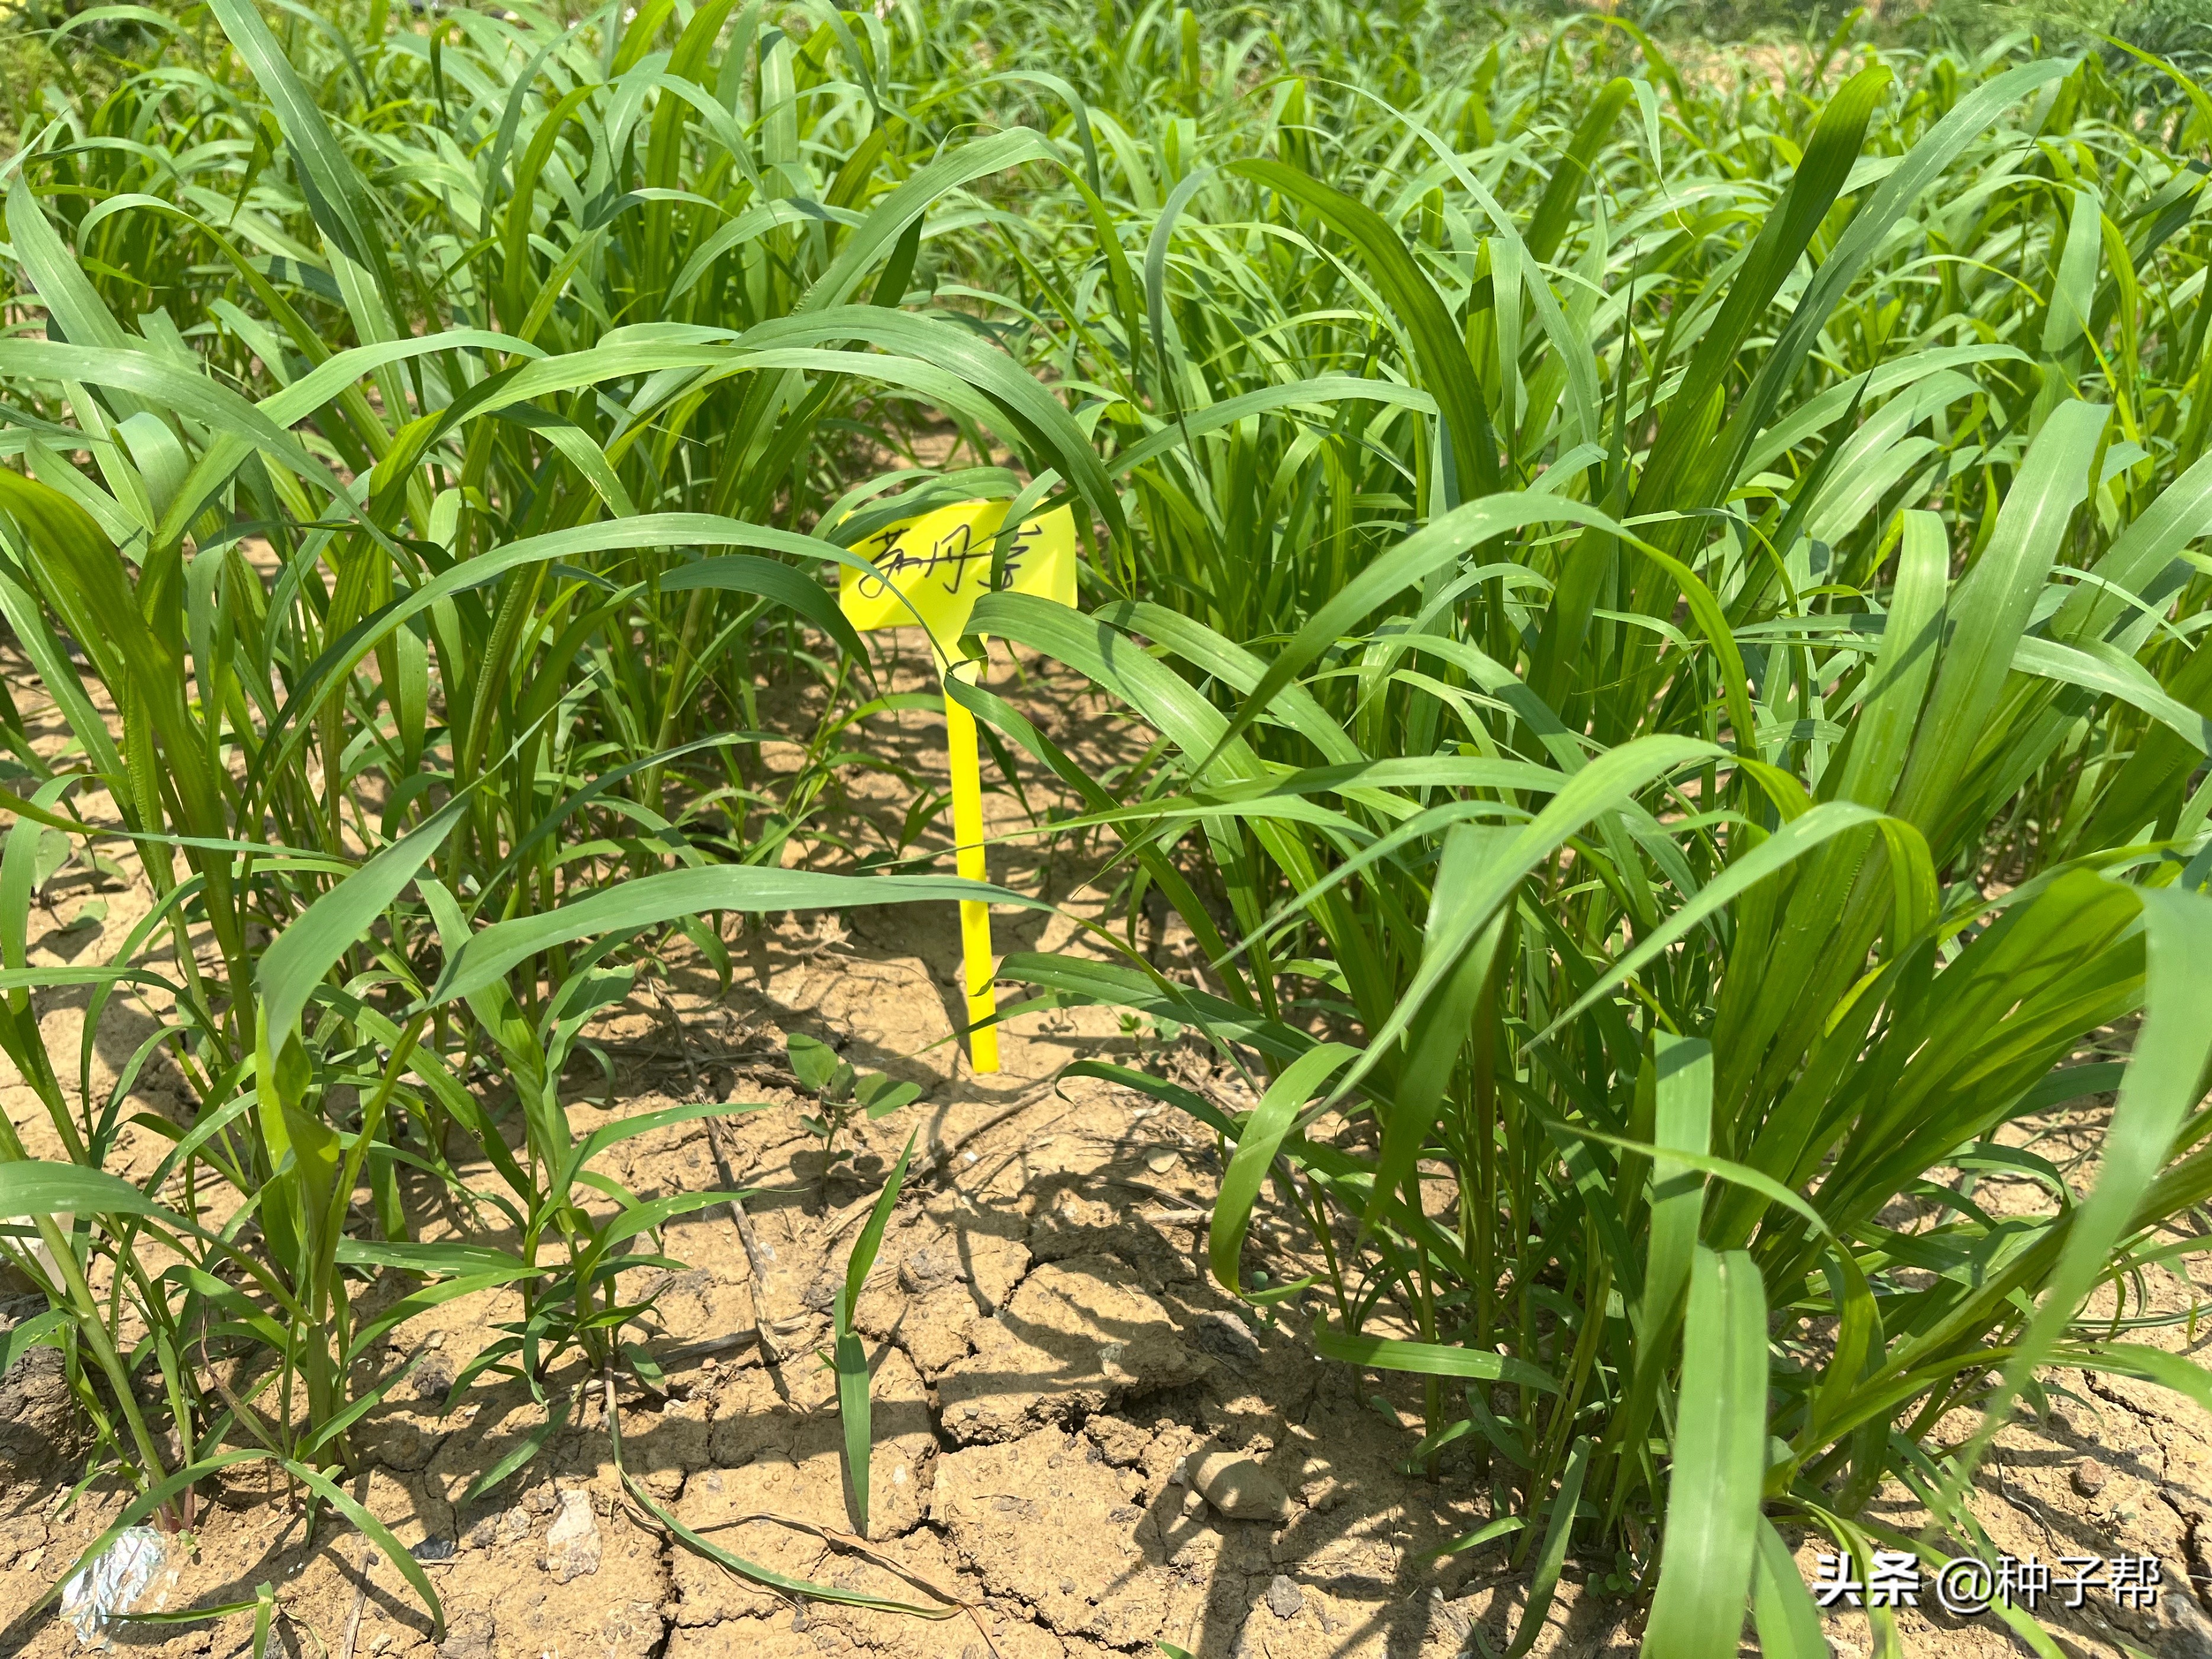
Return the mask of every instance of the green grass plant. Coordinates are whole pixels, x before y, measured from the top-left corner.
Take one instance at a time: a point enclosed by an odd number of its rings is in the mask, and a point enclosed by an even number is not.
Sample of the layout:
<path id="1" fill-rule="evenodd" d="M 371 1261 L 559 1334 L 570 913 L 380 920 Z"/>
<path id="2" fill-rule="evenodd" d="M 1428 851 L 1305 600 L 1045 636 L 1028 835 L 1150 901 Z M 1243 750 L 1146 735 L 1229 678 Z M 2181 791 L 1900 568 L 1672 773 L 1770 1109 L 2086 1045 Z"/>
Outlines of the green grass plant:
<path id="1" fill-rule="evenodd" d="M 1244 1117 L 1124 1067 L 1089 1067 L 1188 1107 L 1234 1143 L 1210 1242 L 1222 1285 L 1264 1305 L 1317 1296 L 1322 1352 L 1427 1379 L 1426 1460 L 1462 1453 L 1515 1525 L 1489 1530 L 1535 1575 L 1516 1650 L 1534 1637 L 1566 1544 L 1657 1583 L 1647 1652 L 1729 1651 L 1749 1599 L 1773 1651 L 1800 1622 L 1796 1582 L 1750 1596 L 1765 1525 L 1793 1519 L 1854 1547 L 1911 1545 L 1864 1518 L 1884 1480 L 1902 1479 L 1946 1527 L 1985 1441 L 2049 1363 L 2142 1376 L 2212 1401 L 2197 1367 L 2126 1337 L 2137 1267 L 2181 1249 L 2212 1187 L 2202 997 L 2211 969 L 2205 656 L 2204 250 L 2179 149 L 2198 123 L 2106 64 L 1908 58 L 1836 66 L 1826 86 L 1698 88 L 1644 43 L 1642 73 L 1547 104 L 1522 64 L 1395 104 L 1357 84 L 1322 118 L 1313 81 L 1283 82 L 1263 157 L 1242 131 L 1095 245 L 1122 302 L 1062 312 L 1067 350 L 1097 336 L 1121 347 L 1089 357 L 1146 532 L 1131 591 L 1081 617 L 994 595 L 974 625 L 1075 666 L 1161 734 L 1142 787 L 1091 804 L 1205 949 L 1207 983 L 1036 957 L 1007 966 L 1058 996 L 1114 1001 L 1209 1034 L 1263 1091 Z M 2017 1123 L 2118 1085 L 2098 1184 L 2082 1201 Z M 1303 1218 L 1319 1274 L 1288 1285 L 1243 1269 L 1248 1217 L 1267 1191 Z M 1998 1172 L 2044 1188 L 2046 1214 L 1992 1215 L 1973 1193 Z M 1072 773 L 1012 711 L 979 697 L 976 710 Z M 1948 1455 L 1930 1437 L 1962 1409 L 1985 1426 Z M 2081 1315 L 2100 1284 L 2120 1295 L 2118 1315 Z"/>
<path id="2" fill-rule="evenodd" d="M 512 1375 L 546 1403 L 542 1445 L 568 1407 L 545 1381 L 572 1351 L 596 1368 L 621 1352 L 616 1279 L 665 1220 L 712 1195 L 642 1203 L 588 1167 L 609 1141 L 570 1133 L 561 1086 L 584 1027 L 677 934 L 727 970 L 715 915 L 851 902 L 848 886 L 787 892 L 781 857 L 835 781 L 842 732 L 874 705 L 840 706 L 780 772 L 757 762 L 762 689 L 836 705 L 866 660 L 813 573 L 842 550 L 805 532 L 824 520 L 858 537 L 895 508 L 853 480 L 857 406 L 910 398 L 957 414 L 976 441 L 1103 488 L 1096 459 L 1063 406 L 957 321 L 902 312 L 926 216 L 965 183 L 1045 152 L 1021 132 L 922 151 L 875 86 L 892 49 L 879 23 L 793 33 L 726 3 L 677 19 L 665 3 L 604 31 L 468 13 L 396 28 L 382 7 L 332 23 L 222 2 L 177 21 L 144 15 L 159 44 L 108 92 L 57 96 L 9 171 L 18 321 L 0 348 L 9 404 L 0 608 L 70 736 L 53 757 L 12 717 L 2 1045 L 43 1103 L 61 1164 L 5 1135 L 0 1199 L 57 1313 L 32 1336 L 60 1335 L 109 1458 L 173 1526 L 189 1520 L 192 1484 L 239 1457 L 271 1457 L 325 1498 L 357 1461 L 349 1431 L 399 1378 L 381 1343 L 400 1319 L 470 1289 L 518 1285 L 524 1312 L 461 1380 Z M 110 962 L 51 970 L 27 963 L 28 911 L 60 848 L 143 877 L 155 902 Z M 453 1188 L 502 1242 L 425 1245 L 410 1237 L 401 1172 Z M 92 1089 L 92 1035 L 117 994 L 140 995 L 156 1027 L 101 1097 Z M 89 987 L 82 1054 L 50 1056 L 32 996 Z M 186 1082 L 184 1122 L 129 1110 L 133 1081 L 158 1049 Z M 110 1171 L 118 1138 L 134 1124 L 173 1144 L 137 1186 Z M 422 1285 L 367 1324 L 350 1310 L 365 1278 L 398 1273 Z M 501 1079 L 519 1146 L 472 1085 L 479 1066 Z M 941 482 L 969 492 L 1008 476 L 985 467 Z M 497 1178 L 477 1191 L 454 1165 L 456 1149 Z"/>

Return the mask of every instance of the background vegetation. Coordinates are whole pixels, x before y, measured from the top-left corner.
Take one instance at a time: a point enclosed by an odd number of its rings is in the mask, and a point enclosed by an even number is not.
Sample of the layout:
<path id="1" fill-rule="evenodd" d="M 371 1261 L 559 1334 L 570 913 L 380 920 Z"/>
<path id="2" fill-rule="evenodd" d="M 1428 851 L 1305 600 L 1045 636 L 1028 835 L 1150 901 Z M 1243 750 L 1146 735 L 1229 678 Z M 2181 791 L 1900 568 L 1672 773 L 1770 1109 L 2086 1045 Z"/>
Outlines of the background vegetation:
<path id="1" fill-rule="evenodd" d="M 363 1364 L 384 1330 L 440 1298 L 517 1284 L 526 1316 L 456 1382 L 625 1363 L 616 1277 L 696 1194 L 646 1205 L 600 1176 L 562 1113 L 561 1080 L 585 1025 L 673 944 L 721 959 L 716 915 L 944 898 L 960 890 L 894 844 L 788 869 L 890 707 L 821 578 L 888 519 L 981 493 L 1075 504 L 1086 538 L 1085 613 L 994 595 L 976 626 L 1081 671 L 1159 738 L 1133 775 L 1091 778 L 990 691 L 959 690 L 1005 748 L 1058 774 L 1116 852 L 1130 940 L 1148 902 L 1178 910 L 1207 958 L 1194 981 L 1127 962 L 1010 961 L 1047 998 L 1107 1000 L 1201 1032 L 1261 1091 L 1243 1117 L 1143 1073 L 1098 1069 L 1196 1113 L 1233 1145 L 1209 1242 L 1220 1282 L 1267 1309 L 1306 1310 L 1324 1353 L 1428 1379 L 1427 1459 L 1493 1493 L 1489 1529 L 1534 1575 L 1525 1649 L 1571 1547 L 1652 1594 L 1648 1651 L 1729 1651 L 1749 1604 L 1770 1652 L 1821 1650 L 1777 1521 L 1870 1548 L 1936 1549 L 1984 1438 L 2056 1361 L 2212 1393 L 2194 1367 L 2133 1341 L 2131 1275 L 2197 1237 L 2212 1188 L 2208 609 L 2206 94 L 2179 68 L 2056 30 L 2044 42 L 1939 13 L 1719 50 L 1682 14 L 1494 17 L 1410 6 L 647 4 L 625 15 L 210 4 L 33 16 L 11 106 L 0 611 L 71 736 L 41 750 L 15 709 L 0 903 L 0 1042 L 46 1107 L 38 1148 L 9 1132 L 0 1202 L 53 1311 L 10 1339 L 61 1343 L 110 1467 L 176 1524 L 209 1472 L 258 1457 L 339 1505 L 351 1424 L 397 1380 Z M 150 1179 L 112 1172 L 134 1066 L 97 1097 L 85 1057 L 48 1053 L 32 997 L 65 983 L 142 1000 L 193 1098 Z M 27 906 L 67 859 L 132 866 L 157 902 L 112 963 L 31 967 Z M 488 1158 L 484 1242 L 411 1240 L 401 1191 Z M 2119 1091 L 2086 1198 L 2032 1144 L 2049 1113 Z M 1243 1249 L 1263 1199 L 1302 1217 L 1325 1272 L 1270 1283 Z M 1936 1517 L 1924 1540 L 1883 1532 L 1864 1510 L 1894 1477 Z M 1990 1171 L 2040 1183 L 2047 1210 L 1999 1217 L 1974 1196 Z M 366 1322 L 360 1290 L 389 1274 L 415 1288 Z M 913 434 L 944 416 L 960 441 L 922 465 Z M 1964 1409 L 1986 1426 L 1946 1451 L 1936 1425 Z"/>

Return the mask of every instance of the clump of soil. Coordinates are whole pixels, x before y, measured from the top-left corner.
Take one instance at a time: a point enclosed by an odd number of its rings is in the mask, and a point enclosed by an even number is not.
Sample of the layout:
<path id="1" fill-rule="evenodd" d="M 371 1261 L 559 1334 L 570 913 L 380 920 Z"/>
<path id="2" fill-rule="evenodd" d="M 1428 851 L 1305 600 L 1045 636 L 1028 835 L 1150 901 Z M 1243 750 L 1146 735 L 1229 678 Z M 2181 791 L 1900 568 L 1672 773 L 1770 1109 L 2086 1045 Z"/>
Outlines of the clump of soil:
<path id="1" fill-rule="evenodd" d="M 71 1474 L 86 1442 L 83 1426 L 64 1376 L 63 1354 L 51 1346 L 32 1348 L 0 1376 L 0 1490 L 23 1483 L 43 1484 Z M 17 1322 L 45 1310 L 44 1297 L 17 1300 L 10 1310 L 14 1318 L 0 1318 L 0 1336 L 10 1331 Z"/>

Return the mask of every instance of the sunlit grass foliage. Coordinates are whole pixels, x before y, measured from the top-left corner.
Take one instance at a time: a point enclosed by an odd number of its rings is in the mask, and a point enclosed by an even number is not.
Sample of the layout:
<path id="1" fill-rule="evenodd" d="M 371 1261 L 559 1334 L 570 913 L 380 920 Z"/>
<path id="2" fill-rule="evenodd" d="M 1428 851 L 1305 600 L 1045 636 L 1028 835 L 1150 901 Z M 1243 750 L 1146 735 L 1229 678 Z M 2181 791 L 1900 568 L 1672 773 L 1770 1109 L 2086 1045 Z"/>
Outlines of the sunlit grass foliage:
<path id="1" fill-rule="evenodd" d="M 2131 1278 L 2210 1197 L 2207 557 L 2212 514 L 2203 89 L 2139 54 L 1864 46 L 1845 30 L 1746 64 L 1665 46 L 1626 15 L 1483 26 L 1421 8 L 649 4 L 630 15 L 276 9 L 216 0 L 203 10 L 88 10 L 39 37 L 54 76 L 13 111 L 0 611 L 71 733 L 58 755 L 11 718 L 0 1042 L 44 1103 L 58 1160 L 1 1147 L 0 1210 L 32 1218 L 9 1247 L 43 1279 L 106 1457 L 173 1518 L 222 1461 L 266 1456 L 337 1504 L 374 1339 L 434 1299 L 515 1283 L 526 1313 L 460 1381 L 624 1363 L 617 1276 L 695 1194 L 643 1205 L 590 1170 L 559 1089 L 585 1026 L 674 938 L 720 963 L 714 914 L 946 897 L 942 878 L 786 869 L 886 702 L 821 577 L 869 532 L 926 502 L 990 494 L 1073 502 L 1087 544 L 1083 611 L 994 594 L 975 628 L 1079 670 L 1158 738 L 1133 775 L 1091 778 L 990 691 L 954 693 L 1065 783 L 1116 855 L 1128 931 L 1161 898 L 1188 925 L 1204 969 L 1016 958 L 1008 975 L 1176 1021 L 1255 1075 L 1249 1115 L 1139 1072 L 1097 1066 L 1198 1115 L 1231 1147 L 1209 1243 L 1220 1284 L 1279 1314 L 1304 1310 L 1323 1353 L 1426 1378 L 1424 1461 L 1493 1495 L 1487 1536 L 1533 1575 L 1525 1650 L 1571 1548 L 1650 1586 L 1650 1652 L 1729 1652 L 1750 1604 L 1769 1651 L 1817 1651 L 1777 1522 L 1889 1548 L 1866 1504 L 1898 1478 L 1949 1526 L 1981 1443 L 1938 1455 L 1931 1431 L 1962 1407 L 1995 1428 L 2051 1363 L 2136 1374 L 2212 1399 L 2194 1367 L 2130 1340 Z M 42 1041 L 31 995 L 70 982 L 145 1000 L 193 1097 L 151 1179 L 112 1173 L 131 1079 L 101 1098 Z M 30 966 L 25 917 L 55 858 L 100 854 L 141 872 L 155 908 L 108 964 Z M 398 1175 L 459 1184 L 453 1155 L 493 1164 L 501 1245 L 410 1240 Z M 2117 1091 L 2094 1189 L 2081 1198 L 2016 1127 Z M 1263 1201 L 1303 1218 L 1310 1281 L 1263 1279 L 1245 1235 Z M 2040 1184 L 2045 1212 L 1998 1217 L 1973 1198 L 1991 1172 Z M 421 1287 L 367 1326 L 351 1310 L 365 1278 L 401 1273 Z M 520 1147 L 486 1114 L 479 1062 L 510 1084 Z M 954 459 L 912 465 L 923 420 L 955 424 Z"/>

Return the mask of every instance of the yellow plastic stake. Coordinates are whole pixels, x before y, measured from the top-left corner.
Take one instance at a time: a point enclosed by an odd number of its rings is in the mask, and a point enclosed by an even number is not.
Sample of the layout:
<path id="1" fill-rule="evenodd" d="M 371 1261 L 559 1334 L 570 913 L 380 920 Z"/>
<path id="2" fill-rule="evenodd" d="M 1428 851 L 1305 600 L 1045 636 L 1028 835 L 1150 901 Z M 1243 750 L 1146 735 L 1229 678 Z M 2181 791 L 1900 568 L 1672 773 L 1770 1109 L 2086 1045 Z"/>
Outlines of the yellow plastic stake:
<path id="1" fill-rule="evenodd" d="M 921 625 L 928 631 L 936 659 L 945 673 L 972 678 L 975 664 L 953 662 L 975 602 L 990 589 L 994 553 L 1009 502 L 975 501 L 954 505 L 884 526 L 856 544 L 854 550 L 872 562 L 872 571 L 845 567 L 840 573 L 840 606 L 853 625 L 863 630 Z M 1072 512 L 1063 507 L 1021 524 L 1000 565 L 1000 586 L 1073 607 L 1076 595 L 1076 539 Z M 971 714 L 947 695 L 947 736 L 957 874 L 964 879 L 986 880 L 978 734 Z M 989 908 L 982 902 L 962 901 L 959 906 L 971 1063 L 978 1074 L 1000 1070 L 995 1013 L 995 959 L 991 947 Z"/>
<path id="2" fill-rule="evenodd" d="M 963 879 L 987 880 L 978 737 L 973 716 L 947 692 L 945 704 L 949 763 L 957 874 Z M 998 1036 L 995 1019 L 995 959 L 992 947 L 988 905 L 981 902 L 963 900 L 959 904 L 964 984 L 973 1068 L 979 1075 L 1000 1071 Z M 963 674 L 967 664 L 947 674 Z"/>

